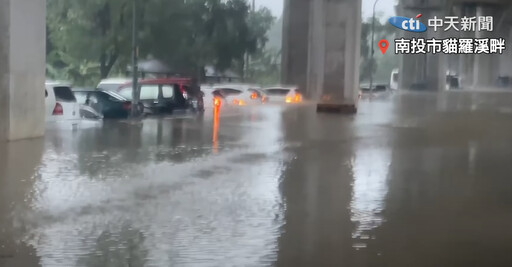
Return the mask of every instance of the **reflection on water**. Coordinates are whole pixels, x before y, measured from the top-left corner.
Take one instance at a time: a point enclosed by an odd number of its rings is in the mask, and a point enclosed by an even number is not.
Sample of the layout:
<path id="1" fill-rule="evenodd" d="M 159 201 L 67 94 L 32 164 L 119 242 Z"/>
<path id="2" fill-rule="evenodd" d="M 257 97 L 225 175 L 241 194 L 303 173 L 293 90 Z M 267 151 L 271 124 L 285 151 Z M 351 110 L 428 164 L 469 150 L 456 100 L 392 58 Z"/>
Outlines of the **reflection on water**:
<path id="1" fill-rule="evenodd" d="M 213 128 L 212 132 L 213 139 L 212 137 L 213 147 L 213 151 L 215 154 L 218 153 L 218 138 L 219 122 L 219 118 L 220 106 L 216 105 L 214 108 L 213 119 Z"/>
<path id="2" fill-rule="evenodd" d="M 248 109 L 242 116 L 224 118 L 225 125 L 219 126 L 219 114 L 200 120 L 148 120 L 146 125 L 108 125 L 101 129 L 90 129 L 80 133 L 62 132 L 49 133 L 45 140 L 47 148 L 37 169 L 37 178 L 29 189 L 33 195 L 30 207 L 19 211 L 17 220 L 23 223 L 23 241 L 34 246 L 43 266 L 242 266 L 248 263 L 263 265 L 275 261 L 277 253 L 277 241 L 282 223 L 282 202 L 278 187 L 285 157 L 282 148 L 278 110 L 261 111 L 256 117 Z M 255 120 L 250 125 L 240 126 L 251 117 Z M 118 135 L 118 127 L 123 127 L 124 135 Z M 216 145 L 230 149 L 217 150 Z M 237 138 L 236 146 L 229 142 Z M 202 148 L 200 153 L 195 153 L 195 148 Z M 203 130 L 210 134 L 206 139 Z M 103 138 L 111 140 L 110 145 Z M 210 128 L 213 122 L 214 132 Z"/>
<path id="3" fill-rule="evenodd" d="M 0 142 L 0 266 L 36 266 L 38 261 L 34 248 L 19 241 L 26 227 L 25 222 L 17 219 L 18 214 L 29 209 L 35 195 L 32 191 L 34 182 L 40 178 L 36 170 L 40 164 L 44 145 L 43 139 L 40 138 L 8 143 Z"/>
<path id="4" fill-rule="evenodd" d="M 354 177 L 352 199 L 350 203 L 351 219 L 356 225 L 351 237 L 355 239 L 354 247 L 359 248 L 366 246 L 365 240 L 372 238 L 368 233 L 373 229 L 381 225 L 384 218 L 381 213 L 385 207 L 385 199 L 388 191 L 387 182 L 391 157 L 391 150 L 382 148 L 369 148 L 362 147 L 356 149 L 355 156 L 352 162 Z"/>
<path id="5" fill-rule="evenodd" d="M 232 115 L 223 110 L 213 117 L 212 111 L 201 118 L 160 120 L 146 120 L 143 125 L 107 123 L 100 127 L 71 131 L 50 131 L 43 142 L 27 143 L 15 149 L 0 149 L 0 266 L 33 266 L 39 259 L 26 255 L 36 254 L 43 265 L 53 266 L 383 266 L 512 266 L 511 251 L 512 163 L 512 129 L 509 116 L 500 111 L 512 102 L 512 97 L 482 95 L 482 103 L 472 112 L 470 102 L 455 94 L 447 94 L 448 110 L 438 109 L 435 101 L 445 101 L 434 95 L 399 93 L 387 102 L 377 99 L 364 105 L 373 105 L 372 113 L 363 111 L 355 116 L 316 114 L 314 106 L 295 108 L 263 107 L 259 110 L 244 106 Z M 469 114 L 456 111 L 458 101 Z M 11 261 L 16 257 L 29 263 Z"/>

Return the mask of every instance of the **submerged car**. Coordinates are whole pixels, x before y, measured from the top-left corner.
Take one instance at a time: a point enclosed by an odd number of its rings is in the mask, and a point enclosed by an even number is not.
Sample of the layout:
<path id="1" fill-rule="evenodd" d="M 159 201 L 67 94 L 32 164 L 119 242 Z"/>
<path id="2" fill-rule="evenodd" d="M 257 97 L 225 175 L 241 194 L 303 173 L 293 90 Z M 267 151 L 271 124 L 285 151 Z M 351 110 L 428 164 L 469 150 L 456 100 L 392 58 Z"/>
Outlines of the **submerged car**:
<path id="1" fill-rule="evenodd" d="M 139 96 L 139 100 L 143 107 L 143 114 L 151 115 L 162 114 L 171 114 L 176 111 L 190 111 L 200 112 L 204 111 L 204 106 L 202 93 L 198 89 L 197 92 L 192 92 L 191 79 L 185 78 L 164 78 L 162 79 L 148 79 L 139 81 L 138 84 L 140 89 Z M 132 91 L 133 91 L 131 83 L 129 83 L 122 86 L 118 91 L 119 94 L 130 101 L 132 100 Z"/>
<path id="2" fill-rule="evenodd" d="M 201 85 L 201 92 L 203 93 L 203 97 L 204 107 L 207 108 L 218 107 L 222 106 L 227 105 L 227 101 L 225 97 L 218 91 L 214 90 L 213 86 L 203 85 Z"/>
<path id="3" fill-rule="evenodd" d="M 255 105 L 264 103 L 267 99 L 261 91 L 260 92 L 261 88 L 259 86 L 247 84 L 225 84 L 221 85 L 217 85 L 212 88 L 213 92 L 221 95 L 224 99 L 226 105 L 243 106 L 250 105 Z"/>
<path id="4" fill-rule="evenodd" d="M 272 86 L 274 87 L 269 87 L 262 90 L 266 93 L 267 97 L 268 95 L 269 102 L 278 103 L 289 103 L 287 104 L 296 103 L 300 103 L 303 101 L 303 97 L 301 93 L 298 89 L 298 88 L 291 86 Z"/>
<path id="5" fill-rule="evenodd" d="M 46 109 L 45 113 L 46 117 L 46 121 L 76 121 L 80 120 L 80 109 L 76 99 L 72 91 L 70 83 L 65 82 L 49 81 L 45 81 L 45 103 Z"/>
<path id="6" fill-rule="evenodd" d="M 74 93 L 80 104 L 88 108 L 82 107 L 81 111 L 84 117 L 95 116 L 95 114 L 87 114 L 92 112 L 89 108 L 92 108 L 94 112 L 101 115 L 101 117 L 106 118 L 126 118 L 130 115 L 132 106 L 132 102 L 119 94 L 115 92 L 100 89 L 94 90 L 81 90 L 74 90 Z"/>

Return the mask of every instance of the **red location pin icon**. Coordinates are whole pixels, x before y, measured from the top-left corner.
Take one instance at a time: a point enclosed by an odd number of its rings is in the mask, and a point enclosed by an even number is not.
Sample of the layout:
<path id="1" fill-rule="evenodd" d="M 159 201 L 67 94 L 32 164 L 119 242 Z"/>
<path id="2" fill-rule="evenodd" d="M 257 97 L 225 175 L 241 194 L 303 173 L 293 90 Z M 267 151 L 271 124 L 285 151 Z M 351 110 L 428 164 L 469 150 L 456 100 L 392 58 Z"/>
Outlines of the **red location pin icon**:
<path id="1" fill-rule="evenodd" d="M 389 46 L 389 44 L 387 40 L 383 39 L 378 42 L 378 46 L 380 49 L 383 55 L 384 54 L 387 50 Z"/>

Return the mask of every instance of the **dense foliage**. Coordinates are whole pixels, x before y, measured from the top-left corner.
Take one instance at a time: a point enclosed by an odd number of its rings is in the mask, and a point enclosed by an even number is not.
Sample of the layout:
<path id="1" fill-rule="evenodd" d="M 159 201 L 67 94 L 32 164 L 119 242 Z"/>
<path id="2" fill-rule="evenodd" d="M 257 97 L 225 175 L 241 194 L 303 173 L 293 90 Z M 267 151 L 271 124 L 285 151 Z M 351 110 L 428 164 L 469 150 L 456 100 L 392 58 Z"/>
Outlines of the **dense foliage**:
<path id="1" fill-rule="evenodd" d="M 88 0 L 47 0 L 47 75 L 52 78 L 72 80 L 78 84 L 92 84 L 98 80 L 113 74 L 123 73 L 130 63 L 132 30 L 132 4 L 137 2 L 137 35 L 139 42 L 139 58 L 151 56 L 165 62 L 174 70 L 200 76 L 205 65 L 213 65 L 220 71 L 236 67 L 242 71 L 244 55 L 249 54 L 256 56 L 261 54 L 267 40 L 266 34 L 274 20 L 268 9 L 262 9 L 252 12 L 245 0 Z"/>
<path id="2" fill-rule="evenodd" d="M 362 22 L 361 37 L 361 50 L 360 73 L 360 80 L 363 82 L 368 80 L 370 76 L 370 72 L 374 74 L 374 81 L 381 82 L 389 82 L 389 80 L 392 69 L 398 67 L 398 57 L 391 51 L 395 48 L 391 47 L 385 55 L 382 55 L 377 45 L 380 39 L 387 39 L 390 45 L 394 44 L 393 40 L 398 32 L 392 27 L 390 27 L 377 16 L 375 20 L 374 37 L 374 55 L 372 60 L 371 53 L 371 35 L 372 19 L 370 18 Z M 373 60 L 373 68 L 371 67 Z"/>

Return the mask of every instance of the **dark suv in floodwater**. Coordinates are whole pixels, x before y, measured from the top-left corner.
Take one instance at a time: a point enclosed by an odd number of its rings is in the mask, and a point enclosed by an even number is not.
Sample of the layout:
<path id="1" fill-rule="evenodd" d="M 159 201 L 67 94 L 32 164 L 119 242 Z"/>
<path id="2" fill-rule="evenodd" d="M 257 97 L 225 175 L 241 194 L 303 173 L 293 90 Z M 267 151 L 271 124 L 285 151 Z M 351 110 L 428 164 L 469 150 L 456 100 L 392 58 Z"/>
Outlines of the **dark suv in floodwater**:
<path id="1" fill-rule="evenodd" d="M 139 81 L 140 92 L 139 96 L 140 102 L 144 107 L 144 114 L 152 115 L 153 114 L 171 114 L 176 110 L 185 111 L 204 112 L 203 96 L 200 90 L 193 90 L 191 79 L 187 78 L 163 78 L 161 79 L 147 79 Z M 132 99 L 132 83 L 127 83 L 119 88 L 118 93 L 124 97 L 130 100 Z"/>

